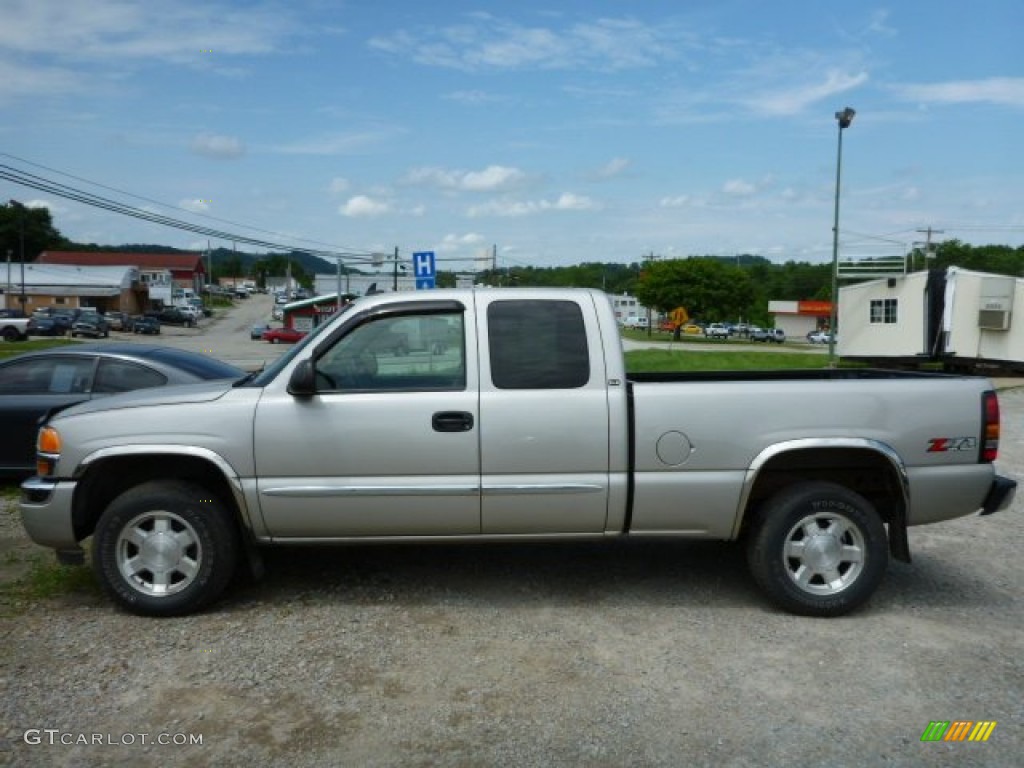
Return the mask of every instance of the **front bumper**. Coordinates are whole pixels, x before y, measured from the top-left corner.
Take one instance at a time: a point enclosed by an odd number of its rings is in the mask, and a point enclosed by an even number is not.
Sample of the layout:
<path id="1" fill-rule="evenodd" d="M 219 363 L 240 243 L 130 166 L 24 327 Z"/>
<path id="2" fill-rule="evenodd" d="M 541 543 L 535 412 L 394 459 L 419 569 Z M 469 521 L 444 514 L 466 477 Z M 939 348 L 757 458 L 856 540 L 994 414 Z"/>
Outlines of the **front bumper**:
<path id="1" fill-rule="evenodd" d="M 21 497 L 19 503 L 23 525 L 30 538 L 36 543 L 54 549 L 61 560 L 75 560 L 81 558 L 82 550 L 75 536 L 72 515 L 72 503 L 76 482 L 71 480 L 57 480 L 35 476 L 25 480 L 21 485 Z"/>
<path id="2" fill-rule="evenodd" d="M 980 515 L 988 515 L 1005 509 L 1010 506 L 1015 496 L 1017 485 L 1017 481 L 1001 476 L 996 475 L 993 480 L 989 491 L 983 503 Z"/>

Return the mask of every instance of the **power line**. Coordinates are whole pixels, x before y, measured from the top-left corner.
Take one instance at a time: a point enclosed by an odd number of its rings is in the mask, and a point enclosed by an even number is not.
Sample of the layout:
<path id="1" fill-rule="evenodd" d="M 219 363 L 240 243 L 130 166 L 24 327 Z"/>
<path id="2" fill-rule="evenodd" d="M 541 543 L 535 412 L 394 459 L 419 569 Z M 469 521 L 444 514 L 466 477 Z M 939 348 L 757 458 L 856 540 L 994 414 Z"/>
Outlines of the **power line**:
<path id="1" fill-rule="evenodd" d="M 25 164 L 38 168 L 103 189 L 166 208 L 185 212 L 191 215 L 218 222 L 281 238 L 327 246 L 333 252 L 373 254 L 373 252 L 345 246 L 339 246 L 321 241 L 298 237 L 292 237 L 282 233 L 271 231 L 221 218 L 200 212 L 190 211 L 186 209 L 150 198 L 113 187 L 62 171 L 7 153 L 0 152 L 0 157 L 7 157 Z"/>

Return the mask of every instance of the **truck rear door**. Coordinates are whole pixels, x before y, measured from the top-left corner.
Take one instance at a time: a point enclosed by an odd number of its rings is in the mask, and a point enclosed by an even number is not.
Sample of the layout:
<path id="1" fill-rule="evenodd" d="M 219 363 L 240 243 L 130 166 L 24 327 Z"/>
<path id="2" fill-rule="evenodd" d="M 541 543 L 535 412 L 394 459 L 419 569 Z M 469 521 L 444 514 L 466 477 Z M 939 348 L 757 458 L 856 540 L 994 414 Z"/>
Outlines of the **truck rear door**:
<path id="1" fill-rule="evenodd" d="M 480 379 L 481 521 L 483 534 L 529 534 L 596 533 L 603 531 L 608 513 L 609 483 L 609 398 L 602 347 L 589 341 L 587 328 L 596 328 L 596 311 L 591 301 L 555 298 L 503 297 L 499 291 L 478 295 Z"/>

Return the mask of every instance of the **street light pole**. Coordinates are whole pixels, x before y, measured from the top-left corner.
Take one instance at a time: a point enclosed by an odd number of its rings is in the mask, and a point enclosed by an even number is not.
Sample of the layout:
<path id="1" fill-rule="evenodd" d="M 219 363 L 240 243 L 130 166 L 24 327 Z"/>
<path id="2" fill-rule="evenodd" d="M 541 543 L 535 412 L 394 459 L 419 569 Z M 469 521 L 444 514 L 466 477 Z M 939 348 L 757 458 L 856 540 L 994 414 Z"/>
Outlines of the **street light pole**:
<path id="1" fill-rule="evenodd" d="M 836 368 L 835 351 L 838 299 L 838 251 L 842 150 L 843 130 L 849 127 L 856 113 L 854 109 L 847 107 L 841 111 L 834 113 L 838 123 L 838 137 L 834 215 L 832 266 L 831 307 L 829 333 L 829 368 Z"/>

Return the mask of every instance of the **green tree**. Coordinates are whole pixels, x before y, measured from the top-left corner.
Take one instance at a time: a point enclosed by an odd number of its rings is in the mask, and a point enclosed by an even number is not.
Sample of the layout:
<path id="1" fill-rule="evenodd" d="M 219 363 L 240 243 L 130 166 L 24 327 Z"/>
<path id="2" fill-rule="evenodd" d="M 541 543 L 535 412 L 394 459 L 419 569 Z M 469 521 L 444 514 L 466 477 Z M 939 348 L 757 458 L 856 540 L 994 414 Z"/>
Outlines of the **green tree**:
<path id="1" fill-rule="evenodd" d="M 20 261 L 22 256 L 22 232 L 24 235 L 24 257 L 26 262 L 33 262 L 43 250 L 67 247 L 68 242 L 53 225 L 50 211 L 44 207 L 27 207 L 13 200 L 0 206 L 0 259 L 6 259 L 7 253 L 11 254 L 12 261 Z"/>
<path id="2" fill-rule="evenodd" d="M 715 258 L 698 257 L 679 260 L 651 261 L 643 266 L 635 291 L 637 298 L 645 305 L 664 312 L 679 306 L 685 307 L 692 317 L 709 321 L 730 320 L 746 313 L 754 297 L 753 285 L 746 271 Z"/>

